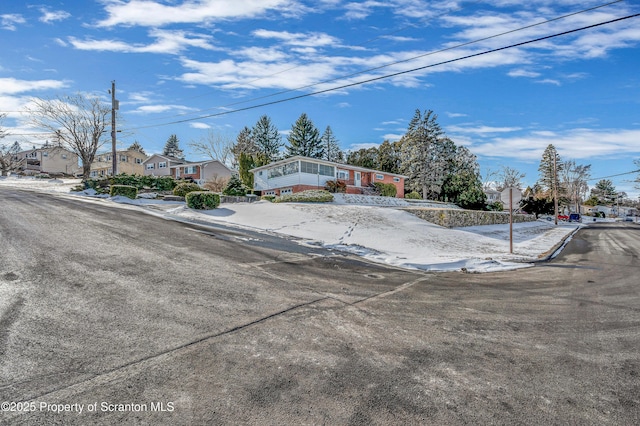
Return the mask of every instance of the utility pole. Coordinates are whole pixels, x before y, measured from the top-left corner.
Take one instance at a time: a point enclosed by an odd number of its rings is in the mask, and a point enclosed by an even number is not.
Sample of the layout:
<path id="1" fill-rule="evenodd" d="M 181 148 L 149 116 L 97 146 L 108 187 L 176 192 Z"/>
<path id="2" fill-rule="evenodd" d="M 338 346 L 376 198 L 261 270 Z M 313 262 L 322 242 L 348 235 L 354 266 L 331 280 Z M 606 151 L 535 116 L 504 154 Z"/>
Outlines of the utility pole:
<path id="1" fill-rule="evenodd" d="M 111 121 L 112 155 L 112 176 L 117 176 L 117 164 L 116 141 L 116 112 L 119 108 L 119 103 L 115 97 L 115 80 L 113 80 L 111 90 L 112 109 L 111 114 Z"/>
<path id="2" fill-rule="evenodd" d="M 555 225 L 558 225 L 558 190 L 557 185 L 558 187 L 557 174 L 557 153 L 554 148 L 553 156 L 554 155 L 553 163 L 554 171 L 554 179 L 553 183 L 554 191 L 554 217 Z"/>

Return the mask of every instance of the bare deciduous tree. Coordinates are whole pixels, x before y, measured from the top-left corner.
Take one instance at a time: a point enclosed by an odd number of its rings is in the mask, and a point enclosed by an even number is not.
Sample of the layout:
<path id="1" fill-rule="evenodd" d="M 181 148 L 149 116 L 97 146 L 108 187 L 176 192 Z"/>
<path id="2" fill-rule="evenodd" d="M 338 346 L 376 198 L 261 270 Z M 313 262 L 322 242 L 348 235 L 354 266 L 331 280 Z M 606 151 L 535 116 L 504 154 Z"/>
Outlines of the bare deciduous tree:
<path id="1" fill-rule="evenodd" d="M 497 174 L 498 181 L 497 182 L 497 190 L 501 191 L 506 188 L 515 187 L 521 189 L 522 181 L 526 175 L 516 169 L 508 166 L 502 166 L 501 170 Z"/>
<path id="2" fill-rule="evenodd" d="M 200 154 L 219 161 L 227 166 L 231 166 L 232 154 L 232 148 L 234 144 L 233 138 L 228 134 L 217 132 L 213 130 L 209 130 L 206 135 L 201 137 L 198 141 L 193 141 L 188 144 L 196 154 Z"/>
<path id="3" fill-rule="evenodd" d="M 20 164 L 20 160 L 18 159 L 16 154 L 20 151 L 20 146 L 17 141 L 11 145 L 7 144 L 0 144 L 0 176 L 6 176 L 10 172 L 16 170 Z M 8 131 L 0 125 L 0 134 L 0 140 L 9 135 Z M 0 114 L 0 124 L 6 118 L 6 114 Z"/>
<path id="4" fill-rule="evenodd" d="M 37 98 L 33 99 L 30 106 L 26 108 L 31 122 L 34 126 L 47 131 L 56 136 L 61 145 L 78 155 L 82 163 L 83 178 L 89 178 L 91 165 L 95 158 L 96 151 L 111 137 L 105 129 L 110 120 L 111 108 L 96 97 L 88 97 L 81 94 L 71 96 L 63 96 L 53 99 L 43 99 Z"/>

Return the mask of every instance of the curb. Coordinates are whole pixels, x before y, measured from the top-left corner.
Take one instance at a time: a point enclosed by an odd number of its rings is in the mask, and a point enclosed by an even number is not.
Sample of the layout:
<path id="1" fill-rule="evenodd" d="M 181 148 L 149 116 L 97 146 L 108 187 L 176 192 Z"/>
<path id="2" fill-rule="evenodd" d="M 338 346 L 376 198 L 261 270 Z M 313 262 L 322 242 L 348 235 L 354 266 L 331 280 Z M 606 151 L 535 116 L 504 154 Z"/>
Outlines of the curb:
<path id="1" fill-rule="evenodd" d="M 566 244 L 576 233 L 582 229 L 582 227 L 577 227 L 576 229 L 568 234 L 564 237 L 549 250 L 539 255 L 537 259 L 532 262 L 534 263 L 544 262 L 548 261 L 557 255 L 563 249 Z"/>

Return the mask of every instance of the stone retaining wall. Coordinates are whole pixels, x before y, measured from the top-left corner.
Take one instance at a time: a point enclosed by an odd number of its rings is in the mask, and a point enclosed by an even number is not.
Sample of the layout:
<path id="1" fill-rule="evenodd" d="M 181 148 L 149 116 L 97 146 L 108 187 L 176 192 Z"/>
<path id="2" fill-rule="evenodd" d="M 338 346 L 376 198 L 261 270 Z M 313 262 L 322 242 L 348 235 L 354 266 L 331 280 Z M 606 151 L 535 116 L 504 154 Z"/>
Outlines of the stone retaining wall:
<path id="1" fill-rule="evenodd" d="M 424 208 L 405 208 L 403 210 L 415 215 L 424 220 L 448 228 L 473 226 L 499 224 L 509 224 L 509 214 L 504 212 L 493 212 L 485 211 L 463 210 Z M 513 214 L 513 223 L 536 221 L 535 215 Z"/>

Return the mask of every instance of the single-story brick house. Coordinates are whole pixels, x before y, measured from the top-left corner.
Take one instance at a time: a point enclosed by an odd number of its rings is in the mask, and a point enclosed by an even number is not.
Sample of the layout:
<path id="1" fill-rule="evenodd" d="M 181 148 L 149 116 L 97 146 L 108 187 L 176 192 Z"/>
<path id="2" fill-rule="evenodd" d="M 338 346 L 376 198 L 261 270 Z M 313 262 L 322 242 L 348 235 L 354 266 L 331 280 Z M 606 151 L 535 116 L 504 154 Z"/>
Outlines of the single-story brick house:
<path id="1" fill-rule="evenodd" d="M 346 192 L 352 194 L 362 194 L 368 192 L 375 182 L 391 183 L 397 187 L 396 197 L 404 199 L 404 184 L 407 176 L 385 172 L 303 156 L 294 156 L 265 165 L 251 170 L 254 176 L 254 190 L 259 191 L 264 195 L 279 195 L 298 192 L 311 189 L 323 189 L 327 181 L 336 180 L 346 183 Z"/>

